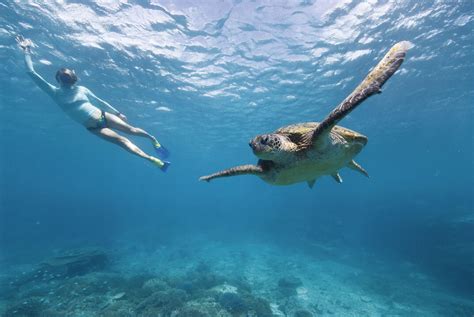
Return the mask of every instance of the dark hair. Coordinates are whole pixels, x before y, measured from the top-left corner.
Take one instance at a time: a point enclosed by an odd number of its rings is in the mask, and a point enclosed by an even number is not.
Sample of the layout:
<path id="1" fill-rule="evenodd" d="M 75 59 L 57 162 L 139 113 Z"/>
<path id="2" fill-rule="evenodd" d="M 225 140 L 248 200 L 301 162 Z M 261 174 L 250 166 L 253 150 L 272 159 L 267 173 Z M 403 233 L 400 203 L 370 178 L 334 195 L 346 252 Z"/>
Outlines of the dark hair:
<path id="1" fill-rule="evenodd" d="M 56 76 L 55 77 L 58 82 L 64 84 L 73 86 L 77 81 L 78 80 L 77 76 L 73 70 L 65 68 L 62 68 L 56 72 Z"/>

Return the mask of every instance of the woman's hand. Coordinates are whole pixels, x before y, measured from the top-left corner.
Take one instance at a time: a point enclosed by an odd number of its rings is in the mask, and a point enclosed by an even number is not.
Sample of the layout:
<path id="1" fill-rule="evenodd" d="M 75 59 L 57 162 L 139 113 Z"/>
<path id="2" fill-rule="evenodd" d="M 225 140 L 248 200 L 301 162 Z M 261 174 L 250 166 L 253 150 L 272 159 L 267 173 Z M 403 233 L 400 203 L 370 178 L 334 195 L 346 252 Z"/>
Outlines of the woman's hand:
<path id="1" fill-rule="evenodd" d="M 127 117 L 121 113 L 120 112 L 117 116 L 124 121 L 127 122 Z"/>
<path id="2" fill-rule="evenodd" d="M 33 46 L 33 42 L 29 39 L 25 39 L 22 35 L 18 35 L 16 38 L 16 40 L 21 48 L 22 48 L 24 52 L 29 53 L 31 52 L 31 47 Z"/>

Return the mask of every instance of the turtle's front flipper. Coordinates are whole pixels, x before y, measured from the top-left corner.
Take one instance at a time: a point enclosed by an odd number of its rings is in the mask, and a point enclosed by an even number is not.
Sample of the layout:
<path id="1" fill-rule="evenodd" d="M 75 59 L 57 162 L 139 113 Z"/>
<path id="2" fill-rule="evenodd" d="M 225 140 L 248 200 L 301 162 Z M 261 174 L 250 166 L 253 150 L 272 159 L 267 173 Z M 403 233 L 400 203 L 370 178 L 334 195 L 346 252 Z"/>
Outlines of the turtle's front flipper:
<path id="1" fill-rule="evenodd" d="M 342 101 L 318 126 L 313 133 L 312 138 L 312 143 L 322 134 L 329 131 L 343 118 L 353 110 L 366 99 L 374 94 L 381 92 L 381 88 L 386 81 L 393 75 L 403 62 L 407 51 L 412 45 L 409 41 L 403 41 L 394 45 L 384 57 L 351 94 Z"/>
<path id="2" fill-rule="evenodd" d="M 249 174 L 252 175 L 258 175 L 263 173 L 263 171 L 262 167 L 255 165 L 241 165 L 243 166 L 239 166 L 228 169 L 209 175 L 200 177 L 199 180 L 201 181 L 205 181 L 209 182 L 211 180 L 215 178 L 226 177 L 241 175 Z"/>

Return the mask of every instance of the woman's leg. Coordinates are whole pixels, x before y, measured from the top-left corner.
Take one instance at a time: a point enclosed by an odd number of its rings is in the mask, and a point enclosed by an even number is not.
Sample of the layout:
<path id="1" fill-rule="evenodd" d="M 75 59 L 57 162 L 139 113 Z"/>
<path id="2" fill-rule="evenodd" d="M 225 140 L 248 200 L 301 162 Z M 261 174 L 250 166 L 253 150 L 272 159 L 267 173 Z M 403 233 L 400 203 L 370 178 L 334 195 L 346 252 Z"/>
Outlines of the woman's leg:
<path id="1" fill-rule="evenodd" d="M 156 138 L 148 133 L 144 130 L 139 128 L 134 127 L 124 121 L 115 115 L 106 112 L 105 115 L 107 122 L 107 123 L 110 128 L 119 130 L 128 134 L 145 137 L 151 140 L 154 144 L 158 142 Z"/>
<path id="2" fill-rule="evenodd" d="M 128 139 L 120 135 L 114 131 L 108 128 L 103 128 L 98 130 L 90 130 L 91 132 L 105 140 L 120 146 L 129 152 L 143 158 L 148 160 L 157 165 L 162 169 L 165 164 L 166 163 L 154 157 L 147 154 L 134 144 Z"/>

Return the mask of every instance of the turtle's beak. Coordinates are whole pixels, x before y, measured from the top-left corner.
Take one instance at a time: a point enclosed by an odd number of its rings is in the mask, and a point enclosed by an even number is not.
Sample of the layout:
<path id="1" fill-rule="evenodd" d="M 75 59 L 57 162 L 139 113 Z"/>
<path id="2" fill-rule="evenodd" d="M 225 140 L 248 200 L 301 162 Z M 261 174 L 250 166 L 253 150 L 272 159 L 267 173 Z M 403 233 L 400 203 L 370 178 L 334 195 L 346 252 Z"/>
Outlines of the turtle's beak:
<path id="1" fill-rule="evenodd" d="M 251 140 L 250 139 L 249 145 L 252 149 L 255 155 L 257 155 L 262 152 L 268 152 L 268 150 L 269 150 L 267 145 L 268 137 L 264 135 L 265 136 L 258 136 Z"/>
<path id="2" fill-rule="evenodd" d="M 257 153 L 262 151 L 262 146 L 259 142 L 258 139 L 253 139 L 249 141 L 249 145 L 252 150 L 254 154 L 258 154 Z"/>

